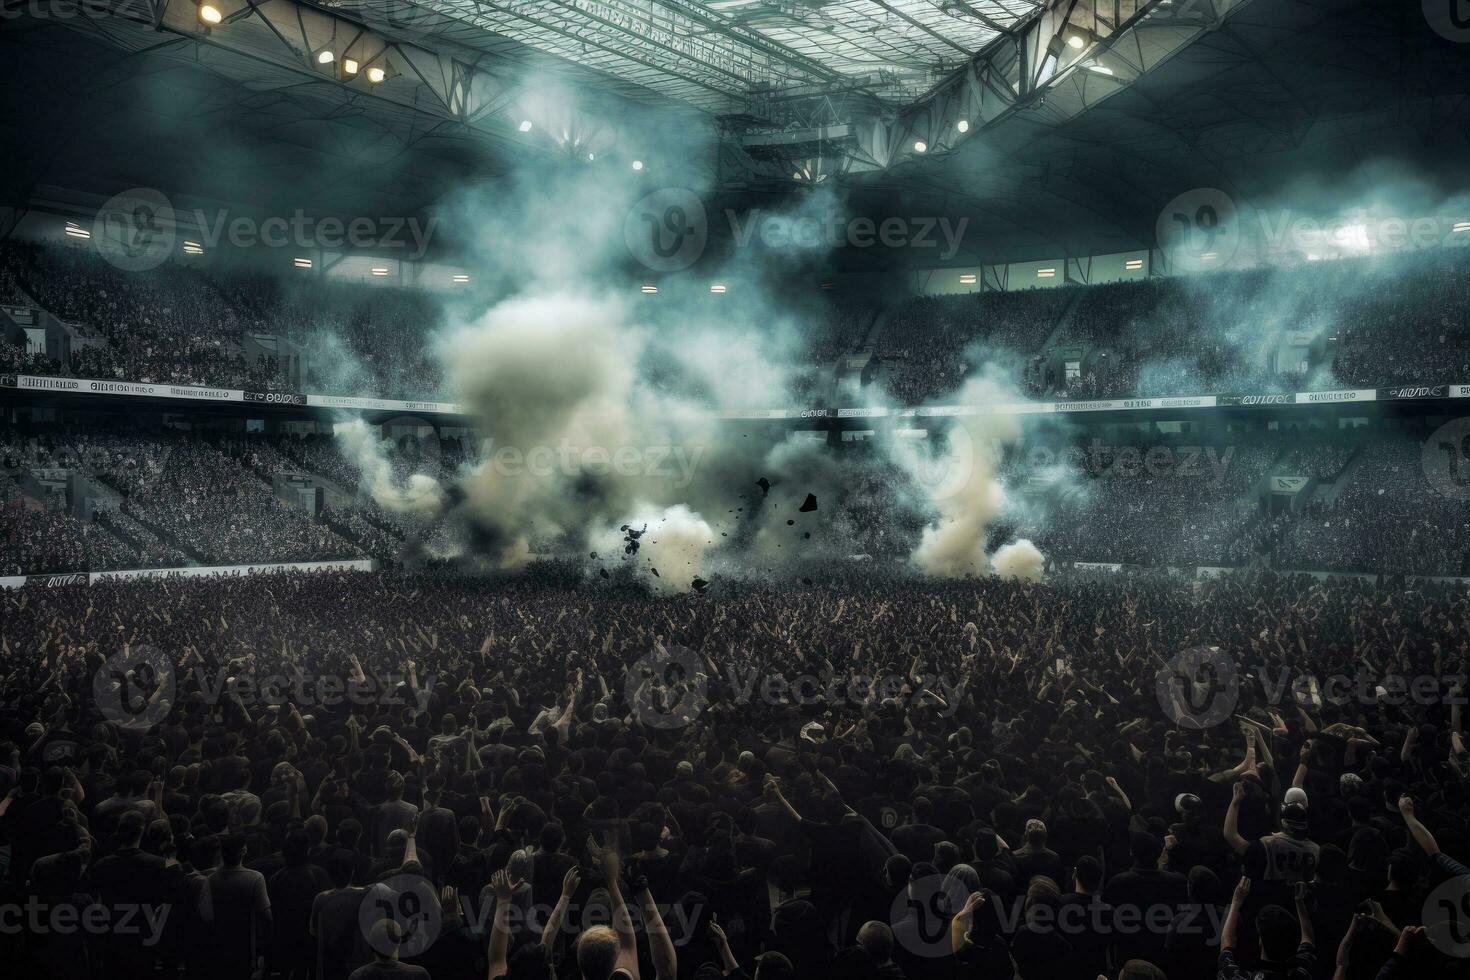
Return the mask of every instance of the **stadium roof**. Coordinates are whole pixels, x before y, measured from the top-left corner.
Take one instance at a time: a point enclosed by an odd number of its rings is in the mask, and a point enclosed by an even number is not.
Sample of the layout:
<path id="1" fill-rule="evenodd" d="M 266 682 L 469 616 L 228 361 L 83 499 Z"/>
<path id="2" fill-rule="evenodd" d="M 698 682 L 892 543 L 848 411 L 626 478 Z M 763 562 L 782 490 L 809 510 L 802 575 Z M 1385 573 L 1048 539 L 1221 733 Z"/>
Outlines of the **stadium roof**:
<path id="1" fill-rule="evenodd" d="M 1041 5 L 1039 0 L 528 0 L 498 3 L 481 0 L 412 0 L 419 10 L 448 19 L 435 30 L 475 47 L 488 36 L 505 38 L 717 114 L 742 109 L 751 91 L 818 83 L 859 82 L 881 96 L 900 101 L 917 95 Z M 345 0 L 332 8 L 373 18 L 400 0 Z"/>
<path id="2" fill-rule="evenodd" d="M 595 64 L 598 34 L 579 29 L 574 62 L 530 42 L 490 31 L 453 13 L 454 0 L 339 0 L 313 16 L 350 18 L 395 47 L 393 74 L 381 85 L 345 84 L 298 55 L 331 38 L 281 26 L 291 0 L 254 0 L 211 38 L 194 31 L 192 5 L 168 5 L 191 26 L 152 21 L 147 0 L 105 0 L 130 10 L 130 17 L 0 17 L 0 187 L 9 203 L 30 201 L 45 184 L 107 195 L 137 185 L 279 209 L 305 206 L 342 214 L 416 214 L 466 182 L 492 180 L 547 146 L 516 132 L 518 86 L 549 75 L 597 106 L 597 122 L 611 127 L 630 114 L 672 120 L 670 140 L 692 139 L 700 113 L 670 89 L 683 71 L 611 74 Z M 1354 169 L 1368 160 L 1400 161 L 1427 183 L 1464 186 L 1470 151 L 1470 47 L 1434 34 L 1415 5 L 1392 0 L 1238 2 L 1227 20 L 1201 19 L 1201 32 L 1126 85 L 1077 63 L 1028 95 L 1007 88 L 964 139 L 949 139 L 933 127 L 954 126 L 926 108 L 951 90 L 994 92 L 994 82 L 977 74 L 977 58 L 892 115 L 929 127 L 930 153 L 898 156 L 879 169 L 842 178 L 858 213 L 969 216 L 972 228 L 955 263 L 1089 254 L 1149 246 L 1158 212 L 1174 193 L 1217 185 L 1248 206 L 1286 187 L 1300 194 L 1374 176 Z M 861 81 L 864 62 L 843 39 L 862 34 L 892 55 L 891 78 L 901 78 L 896 50 L 905 43 L 914 63 L 947 58 L 937 38 L 896 14 L 929 24 L 915 0 L 863 0 L 892 30 L 859 31 L 859 20 L 835 29 L 826 48 L 814 29 L 752 21 L 698 35 L 727 53 L 735 40 L 783 71 Z M 718 206 L 778 205 L 799 186 L 727 185 Z M 644 10 L 681 10 L 735 23 L 742 8 L 666 0 Z M 935 260 L 933 254 L 886 255 L 875 249 L 841 259 L 852 267 Z M 961 48 L 1004 26 L 998 6 L 970 4 L 981 14 Z M 600 17 L 611 9 L 590 0 L 561 0 L 566 16 Z M 1022 26 L 1033 22 L 1017 0 L 1000 0 Z M 1221 0 L 1187 0 L 1174 8 L 1206 9 Z M 843 0 L 822 8 L 832 15 L 861 1 Z M 482 2 L 479 15 L 506 16 Z M 631 55 L 642 48 L 605 41 Z M 1114 46 L 1107 57 L 1133 58 Z"/>

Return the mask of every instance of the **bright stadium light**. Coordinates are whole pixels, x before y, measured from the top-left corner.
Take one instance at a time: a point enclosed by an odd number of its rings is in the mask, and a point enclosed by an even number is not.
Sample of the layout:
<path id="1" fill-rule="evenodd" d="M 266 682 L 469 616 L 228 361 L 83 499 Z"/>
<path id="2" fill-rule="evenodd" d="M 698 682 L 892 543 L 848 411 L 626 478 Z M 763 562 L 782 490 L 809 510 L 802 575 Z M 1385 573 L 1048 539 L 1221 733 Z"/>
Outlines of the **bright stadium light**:
<path id="1" fill-rule="evenodd" d="M 466 284 L 470 282 L 470 277 L 466 274 L 456 274 L 452 276 L 452 281 L 457 284 Z"/>
<path id="2" fill-rule="evenodd" d="M 960 119 L 956 125 L 958 132 L 962 133 L 966 133 L 970 130 L 970 125 L 967 119 Z"/>
<path id="3" fill-rule="evenodd" d="M 351 58 L 344 58 L 342 62 L 342 70 L 344 75 L 353 76 L 357 74 L 360 68 L 359 62 L 355 59 Z"/>
<path id="4" fill-rule="evenodd" d="M 67 236 L 84 240 L 91 239 L 91 232 L 72 221 L 67 221 L 65 227 L 64 232 Z"/>
<path id="5" fill-rule="evenodd" d="M 721 282 L 715 282 L 710 285 L 709 290 L 711 294 L 725 294 L 727 291 L 727 285 Z"/>
<path id="6" fill-rule="evenodd" d="M 587 160 L 590 162 L 595 161 L 595 154 L 590 151 L 587 155 Z"/>
<path id="7" fill-rule="evenodd" d="M 658 293 L 658 287 L 655 285 L 648 284 L 641 287 L 641 293 L 649 295 Z"/>
<path id="8" fill-rule="evenodd" d="M 220 8 L 210 3 L 204 3 L 199 6 L 198 11 L 198 17 L 201 23 L 207 26 L 214 26 L 220 24 L 223 20 L 223 14 Z"/>
<path id="9" fill-rule="evenodd" d="M 518 128 L 519 132 L 526 133 L 530 131 L 533 127 L 533 123 L 529 120 L 523 120 L 519 123 Z"/>
<path id="10" fill-rule="evenodd" d="M 644 165 L 643 161 L 635 159 L 632 163 L 632 169 L 636 171 L 641 171 L 644 169 Z"/>
<path id="11" fill-rule="evenodd" d="M 913 145 L 914 152 L 922 154 L 927 152 L 928 146 L 926 142 L 922 140 L 916 140 Z"/>
<path id="12" fill-rule="evenodd" d="M 1078 34 L 1072 34 L 1067 40 L 1068 46 L 1074 49 L 1079 50 L 1083 48 L 1086 42 L 1082 35 Z"/>
<path id="13" fill-rule="evenodd" d="M 377 84 L 383 82 L 386 77 L 386 73 L 384 69 L 380 67 L 372 67 L 367 70 L 366 75 L 369 82 L 373 84 Z"/>
<path id="14" fill-rule="evenodd" d="M 1458 222 L 1453 227 L 1453 232 L 1460 233 L 1470 232 L 1470 221 Z"/>
<path id="15" fill-rule="evenodd" d="M 323 49 L 317 56 L 317 63 L 320 65 L 327 65 L 332 64 L 335 60 L 335 53 L 329 49 Z"/>
<path id="16" fill-rule="evenodd" d="M 385 267 L 374 267 L 370 269 L 371 275 L 375 277 L 386 277 L 390 274 L 390 270 Z"/>

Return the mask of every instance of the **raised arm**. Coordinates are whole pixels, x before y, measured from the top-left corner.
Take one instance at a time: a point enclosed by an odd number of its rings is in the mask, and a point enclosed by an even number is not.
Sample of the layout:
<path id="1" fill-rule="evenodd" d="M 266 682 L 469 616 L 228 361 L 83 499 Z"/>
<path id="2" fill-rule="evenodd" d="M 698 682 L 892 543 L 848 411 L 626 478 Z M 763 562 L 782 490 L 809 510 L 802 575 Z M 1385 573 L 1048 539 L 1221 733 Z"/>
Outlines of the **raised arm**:
<path id="1" fill-rule="evenodd" d="M 1250 892 L 1250 879 L 1242 876 L 1235 889 L 1227 915 L 1221 930 L 1220 946 L 1221 950 L 1233 950 L 1237 944 L 1239 924 L 1243 905 Z"/>
<path id="2" fill-rule="evenodd" d="M 495 901 L 495 910 L 488 952 L 489 964 L 486 980 L 494 980 L 509 973 L 507 956 L 510 940 L 509 921 L 512 891 L 508 870 L 502 869 L 493 874 L 490 881 Z"/>
<path id="3" fill-rule="evenodd" d="M 649 941 L 650 957 L 654 966 L 657 980 L 675 980 L 677 973 L 677 957 L 675 948 L 645 878 L 639 878 L 635 896 L 638 901 L 646 934 Z"/>
<path id="4" fill-rule="evenodd" d="M 1225 817 L 1223 832 L 1223 837 L 1237 855 L 1244 854 L 1250 844 L 1238 832 L 1239 807 L 1245 795 L 1245 785 L 1241 782 L 1235 782 L 1232 791 L 1232 799 Z"/>
<path id="5" fill-rule="evenodd" d="M 550 956 L 564 922 L 567 909 L 571 898 L 580 884 L 580 870 L 574 866 L 567 871 L 563 879 L 562 890 L 557 902 L 549 915 L 542 934 L 541 942 Z"/>
<path id="6" fill-rule="evenodd" d="M 1440 849 L 1432 833 L 1417 818 L 1413 801 L 1408 795 L 1403 795 L 1398 802 L 1398 808 L 1412 837 L 1427 854 L 1431 856 L 1438 854 Z"/>

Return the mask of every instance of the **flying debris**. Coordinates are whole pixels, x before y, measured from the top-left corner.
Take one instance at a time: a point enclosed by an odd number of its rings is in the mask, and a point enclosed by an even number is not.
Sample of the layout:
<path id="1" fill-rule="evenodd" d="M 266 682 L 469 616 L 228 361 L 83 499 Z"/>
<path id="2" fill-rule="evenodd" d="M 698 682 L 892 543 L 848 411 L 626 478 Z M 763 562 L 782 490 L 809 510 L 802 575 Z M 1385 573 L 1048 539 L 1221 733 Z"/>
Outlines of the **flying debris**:
<path id="1" fill-rule="evenodd" d="M 609 579 L 610 577 L 608 570 L 605 568 L 603 568 L 598 570 L 600 575 L 603 579 Z"/>
<path id="2" fill-rule="evenodd" d="M 756 481 L 756 485 L 759 486 L 762 492 L 762 497 L 765 498 L 769 493 L 771 486 L 770 482 L 766 477 L 762 477 Z"/>
<path id="3" fill-rule="evenodd" d="M 812 493 L 808 493 L 805 500 L 799 508 L 799 512 L 804 513 L 814 512 L 818 510 L 818 504 L 816 496 Z"/>
<path id="4" fill-rule="evenodd" d="M 696 577 L 691 581 L 691 586 L 696 592 L 703 593 L 708 587 L 710 583 L 702 578 Z"/>
<path id="5" fill-rule="evenodd" d="M 646 523 L 642 529 L 635 530 L 630 525 L 624 524 L 619 529 L 624 532 L 625 554 L 631 556 L 638 552 L 640 545 L 640 540 L 647 531 Z"/>

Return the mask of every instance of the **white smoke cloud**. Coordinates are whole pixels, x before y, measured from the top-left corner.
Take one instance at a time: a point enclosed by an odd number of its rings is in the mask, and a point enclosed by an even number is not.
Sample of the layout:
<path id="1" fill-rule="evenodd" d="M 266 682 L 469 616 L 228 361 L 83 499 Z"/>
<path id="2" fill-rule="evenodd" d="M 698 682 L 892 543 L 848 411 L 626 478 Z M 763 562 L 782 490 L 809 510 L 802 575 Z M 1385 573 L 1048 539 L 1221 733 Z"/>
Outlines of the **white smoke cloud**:
<path id="1" fill-rule="evenodd" d="M 1043 575 L 1045 560 L 1041 552 L 1030 540 L 1022 539 L 999 547 L 992 557 L 991 562 L 994 573 L 1003 578 L 1040 581 Z"/>
<path id="2" fill-rule="evenodd" d="M 592 547 L 600 556 L 609 559 L 624 552 L 625 534 L 621 529 L 624 524 L 636 530 L 646 529 L 639 540 L 638 552 L 626 558 L 658 573 L 649 579 L 653 587 L 664 592 L 687 591 L 705 568 L 707 553 L 716 546 L 717 534 L 706 520 L 683 504 L 661 509 L 646 504 L 637 508 L 620 525 L 601 528 L 591 538 Z"/>
<path id="3" fill-rule="evenodd" d="M 393 467 L 373 429 L 361 418 L 334 426 L 336 436 L 349 457 L 357 463 L 362 475 L 361 483 L 376 503 L 390 511 L 432 518 L 442 512 L 446 501 L 444 490 L 436 478 L 424 473 L 412 473 L 403 487 L 395 479 Z"/>
<path id="4" fill-rule="evenodd" d="M 924 530 L 911 559 L 924 573 L 945 578 L 993 573 L 1005 575 L 1028 574 L 1034 564 L 1036 577 L 1040 576 L 1041 554 L 1028 540 L 1003 546 L 992 557 L 986 550 L 988 528 L 1008 509 L 1008 498 L 999 472 L 1000 448 L 1017 440 L 1021 432 L 1017 416 L 1001 414 L 975 414 L 955 423 L 937 460 L 921 458 L 916 449 L 901 448 L 899 458 L 915 476 L 917 485 L 927 494 L 936 517 Z M 958 394 L 958 403 L 982 409 L 1018 399 L 997 371 L 987 370 L 967 381 Z"/>

